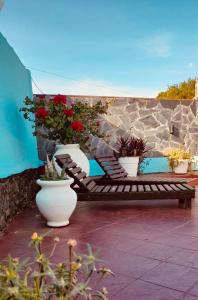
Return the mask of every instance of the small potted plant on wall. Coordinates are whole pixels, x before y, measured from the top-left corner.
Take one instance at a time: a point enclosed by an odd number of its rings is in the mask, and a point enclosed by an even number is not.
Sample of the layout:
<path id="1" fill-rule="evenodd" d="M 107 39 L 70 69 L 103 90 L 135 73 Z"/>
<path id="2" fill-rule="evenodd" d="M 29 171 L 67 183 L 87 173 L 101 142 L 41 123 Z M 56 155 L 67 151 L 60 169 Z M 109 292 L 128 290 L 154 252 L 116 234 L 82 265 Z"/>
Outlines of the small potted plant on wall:
<path id="1" fill-rule="evenodd" d="M 77 195 L 75 191 L 69 186 L 75 181 L 71 178 L 68 178 L 65 174 L 65 169 L 66 165 L 64 166 L 60 175 L 58 173 L 54 165 L 54 161 L 49 159 L 47 155 L 47 163 L 45 167 L 45 175 L 41 176 L 41 178 L 37 180 L 37 184 L 41 186 L 41 190 L 37 193 L 36 198 L 36 203 L 38 208 L 42 215 L 46 218 L 48 226 L 54 227 L 58 227 L 65 226 L 69 224 L 69 219 L 74 210 L 76 206 L 77 200 Z"/>
<path id="2" fill-rule="evenodd" d="M 187 173 L 189 165 L 192 160 L 192 156 L 190 152 L 185 150 L 181 148 L 168 148 L 170 149 L 166 149 L 164 153 L 167 157 L 169 161 L 170 168 L 177 174 L 183 174 Z"/>
<path id="3" fill-rule="evenodd" d="M 119 137 L 116 144 L 117 144 L 117 155 L 119 158 L 119 162 L 126 171 L 127 172 L 129 176 L 137 176 L 137 174 L 139 163 L 143 161 L 145 153 L 149 150 L 146 149 L 146 143 L 143 139 L 129 136 L 127 137 Z"/>
<path id="4" fill-rule="evenodd" d="M 108 108 L 108 101 L 104 104 L 100 101 L 91 106 L 84 102 L 76 101 L 72 102 L 67 99 L 65 95 L 45 96 L 47 95 L 38 95 L 33 100 L 27 97 L 25 98 L 24 103 L 25 105 L 20 110 L 23 114 L 25 119 L 33 122 L 34 134 L 56 142 L 56 151 L 55 155 L 65 154 L 69 154 L 76 163 L 89 175 L 89 161 L 84 153 L 88 148 L 88 144 L 90 135 L 100 137 L 104 137 L 105 135 L 101 133 L 99 119 L 100 115 L 106 113 Z M 61 173 L 61 171 L 55 162 L 56 169 Z"/>

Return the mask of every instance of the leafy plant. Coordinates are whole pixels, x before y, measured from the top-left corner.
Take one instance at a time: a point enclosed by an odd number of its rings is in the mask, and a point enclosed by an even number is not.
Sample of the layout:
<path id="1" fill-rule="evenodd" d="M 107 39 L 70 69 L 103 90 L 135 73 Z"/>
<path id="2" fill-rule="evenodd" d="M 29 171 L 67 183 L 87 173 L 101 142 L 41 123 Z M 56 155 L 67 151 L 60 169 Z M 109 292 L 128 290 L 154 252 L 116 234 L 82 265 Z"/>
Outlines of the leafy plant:
<path id="1" fill-rule="evenodd" d="M 178 166 L 179 162 L 183 160 L 187 160 L 191 161 L 192 160 L 192 156 L 190 152 L 185 150 L 181 148 L 169 148 L 164 151 L 164 155 L 168 157 L 169 163 L 170 166 L 172 170 L 176 167 Z"/>
<path id="2" fill-rule="evenodd" d="M 88 253 L 84 255 L 77 255 L 74 250 L 77 244 L 76 240 L 69 239 L 67 243 L 68 249 L 68 260 L 54 265 L 50 260 L 56 248 L 57 243 L 60 242 L 58 238 L 54 238 L 54 246 L 48 259 L 42 251 L 42 246 L 43 237 L 38 235 L 37 233 L 33 233 L 31 240 L 31 246 L 33 246 L 35 250 L 35 259 L 31 262 L 26 259 L 26 260 L 20 262 L 19 260 L 10 256 L 8 257 L 7 262 L 0 263 L 0 300 L 49 300 L 53 299 L 62 300 L 70 300 L 85 299 L 89 300 L 96 299 L 100 299 L 107 300 L 107 291 L 105 287 L 100 290 L 94 289 L 90 286 L 92 275 L 95 274 L 100 280 L 107 275 L 112 275 L 111 270 L 104 267 L 97 269 L 96 264 L 99 260 L 96 253 L 93 252 L 92 248 L 88 245 Z"/>
<path id="3" fill-rule="evenodd" d="M 106 136 L 101 133 L 99 118 L 101 114 L 106 114 L 108 107 L 108 103 L 103 104 L 99 100 L 94 106 L 90 106 L 86 103 L 78 101 L 71 103 L 68 102 L 66 96 L 62 95 L 57 95 L 47 99 L 46 95 L 39 95 L 32 100 L 30 98 L 26 97 L 24 101 L 25 106 L 20 109 L 24 116 L 24 118 L 32 122 L 34 130 L 33 135 L 39 135 L 62 144 L 79 143 L 82 149 L 86 149 L 90 135 L 101 137 Z"/>
<path id="4" fill-rule="evenodd" d="M 65 163 L 61 171 L 60 176 L 56 169 L 55 164 L 53 158 L 52 158 L 51 162 L 48 155 L 47 154 L 47 162 L 45 166 L 45 174 L 40 177 L 43 180 L 50 181 L 54 181 L 67 179 L 67 174 L 66 176 L 65 170 L 67 166 L 67 163 Z"/>
<path id="5" fill-rule="evenodd" d="M 141 157 L 142 156 L 149 151 L 146 148 L 146 143 L 143 139 L 139 138 L 132 137 L 128 136 L 130 137 L 119 137 L 116 144 L 117 144 L 118 147 L 117 152 L 119 157 L 133 156 L 137 156 Z"/>
<path id="6" fill-rule="evenodd" d="M 189 79 L 186 81 L 184 81 L 178 84 L 176 84 L 168 86 L 167 90 L 165 91 L 160 92 L 156 98 L 159 99 L 165 99 L 170 100 L 177 99 L 175 100 L 188 99 L 192 99 L 195 95 L 195 85 L 196 79 Z"/>

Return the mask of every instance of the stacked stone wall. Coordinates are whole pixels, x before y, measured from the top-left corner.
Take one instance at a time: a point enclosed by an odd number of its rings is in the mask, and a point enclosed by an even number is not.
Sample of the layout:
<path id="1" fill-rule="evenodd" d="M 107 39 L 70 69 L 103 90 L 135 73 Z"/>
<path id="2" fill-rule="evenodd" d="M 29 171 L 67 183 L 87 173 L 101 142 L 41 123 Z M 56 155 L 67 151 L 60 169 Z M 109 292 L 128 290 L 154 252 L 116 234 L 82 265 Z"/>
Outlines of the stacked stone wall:
<path id="1" fill-rule="evenodd" d="M 32 205 L 34 202 L 36 193 L 39 189 L 36 183 L 36 179 L 38 179 L 40 171 L 39 169 L 31 169 L 23 172 L 19 174 L 13 175 L 3 179 L 0 179 L 0 231 L 4 229 L 8 223 L 12 220 L 14 216 L 26 207 Z"/>
<path id="2" fill-rule="evenodd" d="M 157 100 L 153 98 L 111 97 L 81 96 L 68 96 L 68 99 L 72 101 L 81 101 L 86 102 L 92 105 L 99 100 L 112 102 L 108 110 L 108 114 L 102 117 L 101 128 L 109 137 L 109 145 L 114 148 L 118 136 L 122 136 L 128 134 L 143 138 L 147 141 L 149 149 L 152 147 L 151 156 L 159 156 L 167 147 L 183 147 L 191 151 L 193 155 L 198 155 L 198 117 L 197 113 L 198 105 L 198 101 L 194 100 Z M 103 140 L 96 138 L 92 138 L 92 148 L 96 149 L 98 153 L 104 153 L 108 151 L 109 147 Z M 45 140 L 41 139 L 38 143 L 40 152 L 40 158 L 44 158 L 46 149 L 53 149 L 52 144 Z"/>

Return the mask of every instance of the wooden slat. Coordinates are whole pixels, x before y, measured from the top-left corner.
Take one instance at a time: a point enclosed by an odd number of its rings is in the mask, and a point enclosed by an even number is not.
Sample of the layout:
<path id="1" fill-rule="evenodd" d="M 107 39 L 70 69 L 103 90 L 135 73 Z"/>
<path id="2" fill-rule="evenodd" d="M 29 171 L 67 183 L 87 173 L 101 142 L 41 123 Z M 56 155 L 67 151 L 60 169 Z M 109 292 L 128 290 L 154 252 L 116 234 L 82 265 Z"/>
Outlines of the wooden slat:
<path id="1" fill-rule="evenodd" d="M 124 188 L 124 185 L 119 185 L 117 191 L 118 192 L 123 192 Z"/>
<path id="2" fill-rule="evenodd" d="M 54 156 L 59 159 L 65 159 L 70 158 L 72 157 L 68 154 L 61 154 Z"/>
<path id="3" fill-rule="evenodd" d="M 147 185 L 144 185 L 145 190 L 146 192 L 150 192 L 151 191 L 151 187 L 150 186 L 146 184 Z"/>
<path id="4" fill-rule="evenodd" d="M 102 163 L 107 162 L 117 161 L 118 160 L 114 157 L 110 157 L 106 159 L 98 159 L 96 160 Z"/>
<path id="5" fill-rule="evenodd" d="M 117 185 L 113 185 L 109 191 L 110 192 L 116 192 L 116 190 L 118 186 Z"/>
<path id="6" fill-rule="evenodd" d="M 102 192 L 109 192 L 109 191 L 111 187 L 111 185 L 107 185 L 107 187 L 106 185 Z"/>
<path id="7" fill-rule="evenodd" d="M 74 175 L 78 173 L 81 173 L 82 171 L 83 170 L 79 167 L 75 167 L 77 168 L 74 168 L 70 170 Z"/>
<path id="8" fill-rule="evenodd" d="M 165 184 L 163 185 L 167 191 L 173 191 L 173 188 L 169 185 L 171 184 Z"/>
<path id="9" fill-rule="evenodd" d="M 107 170 L 107 171 L 112 169 L 113 170 L 120 169 L 121 170 L 125 170 L 119 165 L 112 165 L 114 166 L 111 165 L 107 165 L 103 167 Z"/>
<path id="10" fill-rule="evenodd" d="M 89 190 L 92 190 L 96 185 L 97 184 L 93 181 L 89 182 L 86 186 Z"/>
<path id="11" fill-rule="evenodd" d="M 161 191 L 166 191 L 165 187 L 161 184 L 157 184 L 158 189 Z"/>
<path id="12" fill-rule="evenodd" d="M 173 190 L 177 191 L 181 190 L 174 184 L 170 184 L 170 185 L 173 189 Z"/>
<path id="13" fill-rule="evenodd" d="M 86 186 L 87 185 L 92 181 L 94 180 L 90 177 L 88 177 L 84 178 L 82 181 L 81 179 L 81 183 L 85 185 Z"/>
<path id="14" fill-rule="evenodd" d="M 158 189 L 156 185 L 155 184 L 151 184 L 151 187 L 153 191 L 158 191 Z"/>
<path id="15" fill-rule="evenodd" d="M 184 184 L 176 184 L 177 187 L 179 187 L 179 189 L 184 191 L 189 190 L 184 186 L 182 185 Z"/>
<path id="16" fill-rule="evenodd" d="M 196 189 L 187 184 L 183 183 L 182 184 L 183 186 L 192 191 L 196 191 L 194 190 Z"/>
<path id="17" fill-rule="evenodd" d="M 137 192 L 138 191 L 137 186 L 138 185 L 133 184 L 131 190 L 133 192 Z"/>
<path id="18" fill-rule="evenodd" d="M 72 162 L 73 163 L 69 163 L 67 166 L 68 169 L 73 168 L 75 168 L 77 166 L 76 163 Z"/>
<path id="19" fill-rule="evenodd" d="M 95 187 L 97 188 L 94 189 L 94 192 L 98 192 L 98 193 L 102 192 L 102 191 L 105 186 L 103 185 L 99 185 Z"/>
<path id="20" fill-rule="evenodd" d="M 142 185 L 138 185 L 138 191 L 140 192 L 144 192 L 144 186 Z"/>
<path id="21" fill-rule="evenodd" d="M 130 185 L 126 185 L 124 188 L 124 192 L 129 192 L 131 187 Z"/>
<path id="22" fill-rule="evenodd" d="M 82 178 L 86 178 L 86 173 L 84 172 L 79 173 L 78 175 L 74 176 L 79 180 Z"/>
<path id="23" fill-rule="evenodd" d="M 116 157 L 112 154 L 108 154 L 110 155 L 96 155 L 95 158 L 98 159 L 104 159 L 104 160 L 109 157 Z"/>
<path id="24" fill-rule="evenodd" d="M 115 179 L 124 177 L 125 174 L 124 173 L 120 173 L 118 174 L 110 175 L 110 174 L 108 175 L 112 178 L 110 179 Z"/>
<path id="25" fill-rule="evenodd" d="M 123 173 L 124 172 L 119 169 L 112 170 L 114 169 L 110 170 L 108 170 L 108 174 L 111 175 Z"/>
<path id="26" fill-rule="evenodd" d="M 108 165 L 117 165 L 118 163 L 118 161 L 115 161 L 111 162 L 112 163 Z M 103 166 L 103 163 L 100 163 L 101 166 Z M 107 164 L 106 163 L 106 165 L 107 165 Z"/>

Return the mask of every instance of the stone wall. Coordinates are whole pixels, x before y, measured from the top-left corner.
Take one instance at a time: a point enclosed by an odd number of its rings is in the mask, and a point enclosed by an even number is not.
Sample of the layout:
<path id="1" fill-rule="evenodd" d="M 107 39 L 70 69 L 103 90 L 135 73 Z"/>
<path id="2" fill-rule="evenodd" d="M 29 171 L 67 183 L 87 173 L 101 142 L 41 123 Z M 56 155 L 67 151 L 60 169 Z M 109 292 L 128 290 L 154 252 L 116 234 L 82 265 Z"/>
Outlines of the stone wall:
<path id="1" fill-rule="evenodd" d="M 31 169 L 23 172 L 19 174 L 8 177 L 0 180 L 0 231 L 6 227 L 7 223 L 11 221 L 15 215 L 19 212 L 24 208 L 32 204 L 35 199 L 36 192 L 38 191 L 38 187 L 36 183 L 36 180 L 39 176 L 40 169 Z"/>
<path id="2" fill-rule="evenodd" d="M 153 149 L 151 155 L 152 156 L 159 156 L 162 151 L 168 147 L 176 147 L 183 146 L 193 154 L 198 156 L 198 118 L 197 113 L 198 105 L 198 101 L 194 100 L 158 100 L 151 98 L 147 98 L 117 97 L 113 98 L 107 97 L 83 96 L 68 96 L 69 100 L 74 101 L 78 100 L 87 102 L 91 105 L 100 100 L 105 101 L 110 100 L 112 103 L 108 110 L 108 114 L 102 117 L 101 124 L 101 130 L 105 132 L 109 137 L 109 143 L 111 147 L 115 147 L 117 137 L 125 135 L 129 133 L 134 136 L 143 138 L 148 142 L 148 147 Z M 109 146 L 103 141 L 97 138 L 92 138 L 92 148 L 96 148 L 97 153 L 105 153 L 109 150 Z M 52 144 L 47 141 L 39 140 L 40 157 L 43 158 L 45 155 L 45 150 L 53 149 Z"/>

